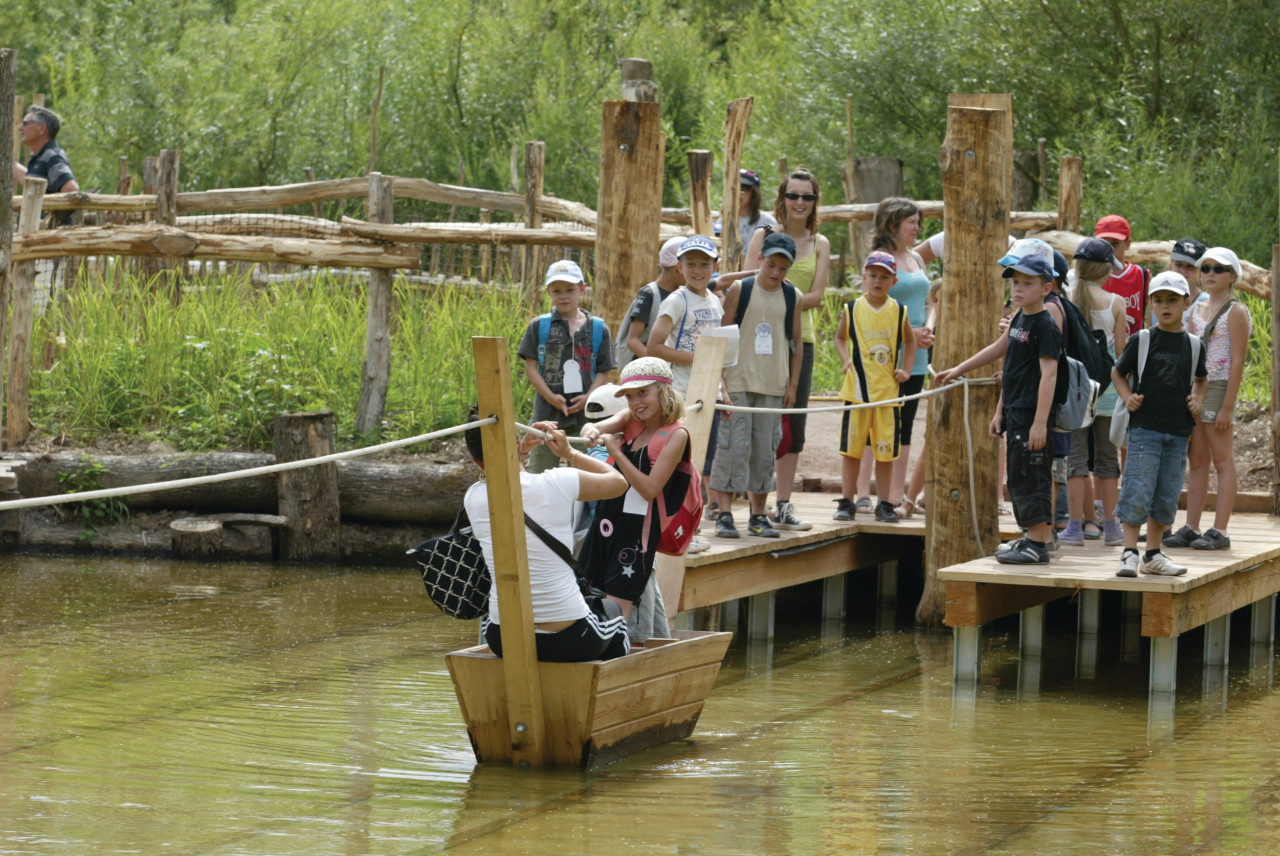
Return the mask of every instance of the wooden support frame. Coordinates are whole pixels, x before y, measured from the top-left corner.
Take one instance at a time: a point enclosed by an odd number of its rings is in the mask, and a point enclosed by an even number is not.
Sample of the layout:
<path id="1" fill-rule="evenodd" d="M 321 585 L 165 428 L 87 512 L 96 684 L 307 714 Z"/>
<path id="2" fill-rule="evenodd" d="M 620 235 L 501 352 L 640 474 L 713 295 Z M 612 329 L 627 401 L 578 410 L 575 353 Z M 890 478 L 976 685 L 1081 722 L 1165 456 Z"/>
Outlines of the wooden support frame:
<path id="1" fill-rule="evenodd" d="M 996 583 L 983 583 L 948 580 L 946 584 L 946 624 L 953 627 L 978 626 L 1007 615 L 1072 594 L 1074 590 L 1065 588 L 1009 585 Z"/>
<path id="2" fill-rule="evenodd" d="M 1142 635 L 1155 638 L 1173 638 L 1187 631 L 1261 600 L 1280 591 L 1280 559 L 1272 559 L 1250 570 L 1243 570 L 1184 592 L 1144 592 L 1143 600 Z"/>

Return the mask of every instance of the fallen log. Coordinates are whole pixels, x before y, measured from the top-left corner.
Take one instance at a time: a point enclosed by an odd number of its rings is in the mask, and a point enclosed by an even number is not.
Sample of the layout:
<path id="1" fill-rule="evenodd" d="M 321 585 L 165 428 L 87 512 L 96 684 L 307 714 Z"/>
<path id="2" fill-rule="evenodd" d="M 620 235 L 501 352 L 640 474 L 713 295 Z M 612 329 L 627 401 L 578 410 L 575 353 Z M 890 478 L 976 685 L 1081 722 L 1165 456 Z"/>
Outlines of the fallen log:
<path id="1" fill-rule="evenodd" d="M 343 519 L 381 523 L 446 524 L 453 521 L 466 488 L 477 479 L 477 470 L 470 464 L 407 460 L 390 461 L 337 461 L 339 501 Z M 274 454 L 217 452 L 189 455 L 92 456 L 104 468 L 101 487 L 109 488 L 132 486 L 236 471 L 276 463 Z M 130 509 L 180 509 L 205 512 L 277 513 L 278 502 L 275 476 L 269 475 L 172 490 L 137 494 L 126 498 Z M 6 457 L 24 460 L 26 465 L 16 468 L 19 492 L 26 498 L 64 494 L 57 475 L 80 472 L 84 466 L 79 453 L 62 452 L 49 454 L 6 453 Z"/>
<path id="2" fill-rule="evenodd" d="M 371 244 L 298 238 L 249 237 L 184 231 L 175 226 L 147 225 L 113 225 L 60 229 L 14 236 L 12 258 L 14 262 L 66 256 L 111 255 L 186 257 L 254 262 L 345 267 L 416 269 L 420 267 L 421 250 L 414 246 L 391 244 Z"/>

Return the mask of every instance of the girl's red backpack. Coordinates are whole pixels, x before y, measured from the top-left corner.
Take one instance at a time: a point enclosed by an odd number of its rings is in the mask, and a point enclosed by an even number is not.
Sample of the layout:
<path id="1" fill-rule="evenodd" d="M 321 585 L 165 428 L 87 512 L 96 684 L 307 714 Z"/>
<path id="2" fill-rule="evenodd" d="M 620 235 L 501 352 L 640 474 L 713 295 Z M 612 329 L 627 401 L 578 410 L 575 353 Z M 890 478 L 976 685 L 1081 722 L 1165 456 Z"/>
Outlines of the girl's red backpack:
<path id="1" fill-rule="evenodd" d="M 660 538 L 656 551 L 679 557 L 687 552 L 703 514 L 702 481 L 700 472 L 691 464 L 690 441 L 686 446 L 682 459 L 670 478 L 689 482 L 679 505 L 668 501 L 669 490 L 663 489 L 650 505 L 646 517 L 642 549 L 648 550 L 648 535 L 651 525 L 651 515 L 656 512 L 659 516 Z M 660 427 L 648 443 L 649 461 L 655 462 L 671 436 L 678 430 L 688 430 L 681 421 Z M 627 433 L 636 436 L 640 432 L 631 426 L 644 427 L 634 419 L 627 427 Z"/>

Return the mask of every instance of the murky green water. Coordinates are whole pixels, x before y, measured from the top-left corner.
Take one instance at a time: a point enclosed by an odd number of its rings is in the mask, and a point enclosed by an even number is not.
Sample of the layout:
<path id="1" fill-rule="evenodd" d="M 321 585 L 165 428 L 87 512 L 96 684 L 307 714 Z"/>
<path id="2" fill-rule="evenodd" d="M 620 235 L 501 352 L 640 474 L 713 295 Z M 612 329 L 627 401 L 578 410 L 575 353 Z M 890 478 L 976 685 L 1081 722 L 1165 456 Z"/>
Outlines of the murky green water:
<path id="1" fill-rule="evenodd" d="M 973 698 L 952 699 L 949 636 L 905 631 L 878 634 L 855 586 L 849 622 L 824 634 L 816 619 L 816 595 L 792 594 L 779 610 L 780 634 L 771 654 L 736 640 L 693 739 L 650 751 L 591 774 L 475 767 L 442 654 L 471 643 L 476 629 L 435 613 L 409 569 L 311 569 L 17 557 L 0 560 L 0 854 L 246 854 L 557 853 L 689 854 L 876 853 L 1228 854 L 1280 852 L 1280 695 L 1235 647 L 1227 703 L 1201 698 L 1196 636 L 1184 638 L 1176 724 L 1171 734 L 1148 727 L 1145 659 L 1124 663 L 1119 632 L 1102 636 L 1096 677 L 1077 679 L 1070 605 L 1052 622 L 1039 693 L 1019 691 L 1015 639 L 999 628 L 989 635 L 984 680 Z"/>

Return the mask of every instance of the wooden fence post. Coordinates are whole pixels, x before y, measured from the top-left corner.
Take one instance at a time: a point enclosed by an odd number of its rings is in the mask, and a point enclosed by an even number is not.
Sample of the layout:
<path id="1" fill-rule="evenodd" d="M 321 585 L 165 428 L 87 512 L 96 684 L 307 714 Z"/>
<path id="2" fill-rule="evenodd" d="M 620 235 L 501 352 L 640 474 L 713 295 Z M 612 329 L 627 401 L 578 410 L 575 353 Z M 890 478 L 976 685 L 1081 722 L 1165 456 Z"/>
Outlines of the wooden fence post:
<path id="1" fill-rule="evenodd" d="M 477 337 L 472 339 L 479 410 L 481 417 L 496 416 L 498 423 L 481 427 L 485 464 L 485 479 L 491 516 L 495 583 L 502 608 L 503 669 L 513 765 L 543 766 L 547 759 L 540 670 L 537 662 L 525 527 L 520 525 L 521 491 L 507 340 Z"/>
<path id="2" fill-rule="evenodd" d="M 713 237 L 714 231 L 710 203 L 711 181 L 711 172 L 713 160 L 712 153 L 707 150 L 689 150 L 687 153 L 690 179 L 690 208 L 694 233 Z"/>
<path id="3" fill-rule="evenodd" d="M 6 143 L 0 151 L 0 199 L 6 204 L 0 205 L 0 284 L 0 368 L 6 364 L 8 306 L 12 287 L 11 274 L 12 243 L 14 220 L 11 202 L 13 195 L 13 182 L 12 165 L 20 160 L 21 151 L 16 131 L 22 115 L 23 103 L 21 96 L 16 96 L 16 50 L 0 47 L 0 105 L 13 101 L 14 107 L 13 116 L 0 109 L 0 141 L 14 140 L 11 161 L 9 147 Z M 3 378 L 0 376 L 0 393 L 4 392 Z"/>
<path id="4" fill-rule="evenodd" d="M 380 434 L 389 384 L 391 355 L 390 324 L 393 272 L 387 269 L 370 268 L 369 274 L 366 340 L 366 355 L 362 372 L 362 387 L 356 419 L 356 429 L 361 435 L 375 437 Z M 374 171 L 369 177 L 367 218 L 372 222 L 390 223 L 394 220 L 393 205 L 394 201 L 393 178 Z"/>
<path id="5" fill-rule="evenodd" d="M 156 222 L 164 225 L 177 226 L 177 198 L 179 182 L 179 174 L 180 150 L 162 150 L 158 163 L 157 206 Z M 185 259 L 165 257 L 160 262 L 160 269 L 166 272 L 167 278 L 173 290 L 172 298 L 176 304 L 181 299 L 181 280 L 186 267 Z"/>
<path id="6" fill-rule="evenodd" d="M 1038 186 L 1037 207 L 1041 210 L 1045 210 L 1049 207 L 1047 148 L 1047 138 L 1039 137 L 1037 143 Z"/>
<path id="7" fill-rule="evenodd" d="M 1075 233 L 1079 233 L 1081 225 L 1083 186 L 1082 159 L 1078 157 L 1063 156 L 1061 160 L 1058 195 L 1058 229 Z"/>
<path id="8" fill-rule="evenodd" d="M 720 271 L 735 271 L 741 268 L 742 247 L 736 225 L 739 220 L 739 193 L 742 150 L 753 105 L 753 98 L 747 97 L 730 102 L 723 126 L 724 136 L 723 144 L 724 155 L 721 209 L 721 221 L 722 225 Z"/>
<path id="9" fill-rule="evenodd" d="M 605 101 L 602 110 L 602 133 L 594 287 L 592 313 L 603 318 L 611 331 L 617 332 L 638 286 L 653 279 L 655 252 L 660 237 L 665 141 L 661 128 L 660 106 L 655 102 Z"/>
<path id="10" fill-rule="evenodd" d="M 484 243 L 480 245 L 479 258 L 479 273 L 478 280 L 483 283 L 492 282 L 492 262 L 493 248 L 490 243 Z M 492 218 L 490 209 L 481 208 L 479 212 L 479 223 L 484 224 L 489 224 Z"/>
<path id="11" fill-rule="evenodd" d="M 28 433 L 30 352 L 34 313 L 35 262 L 27 261 L 16 265 L 12 293 L 12 323 L 8 358 L 7 381 L 6 445 L 10 449 L 24 442 Z M 24 234 L 38 232 L 46 180 L 29 176 L 25 177 L 19 232 Z"/>
<path id="12" fill-rule="evenodd" d="M 334 562 L 341 560 L 340 537 L 340 511 L 336 463 L 331 462 L 280 472 L 278 485 L 278 512 L 287 522 L 281 533 L 281 557 L 291 562 L 315 561 Z M 330 411 L 277 415 L 274 424 L 274 444 L 277 463 L 296 461 L 331 454 L 333 450 L 333 417 Z"/>
<path id="13" fill-rule="evenodd" d="M 542 228 L 542 216 L 536 205 L 544 192 L 546 142 L 538 141 L 526 142 L 525 157 L 525 181 L 524 185 L 525 201 L 524 222 L 528 228 Z M 522 267 L 523 274 L 522 283 L 531 311 L 536 312 L 538 308 L 544 272 L 543 257 L 537 246 L 527 245 L 524 249 Z"/>
<path id="14" fill-rule="evenodd" d="M 996 338 L 1005 289 L 996 261 L 1006 250 L 1009 220 L 1008 167 L 1012 154 L 1007 125 L 1012 121 L 1011 111 L 949 106 L 947 135 L 939 154 L 946 213 L 947 251 L 934 362 L 939 368 L 955 366 Z M 928 497 L 925 587 L 915 615 L 918 622 L 933 625 L 944 619 L 946 587 L 935 577 L 938 569 L 979 557 L 974 535 L 974 511 L 971 504 L 964 390 L 958 389 L 931 399 L 928 410 Z M 999 543 L 996 472 L 996 443 L 986 432 L 999 394 L 995 385 L 970 388 L 967 424 L 973 443 L 973 493 L 977 506 L 977 523 L 983 550 L 989 555 Z M 989 376 L 996 367 L 989 366 L 968 376 Z"/>

